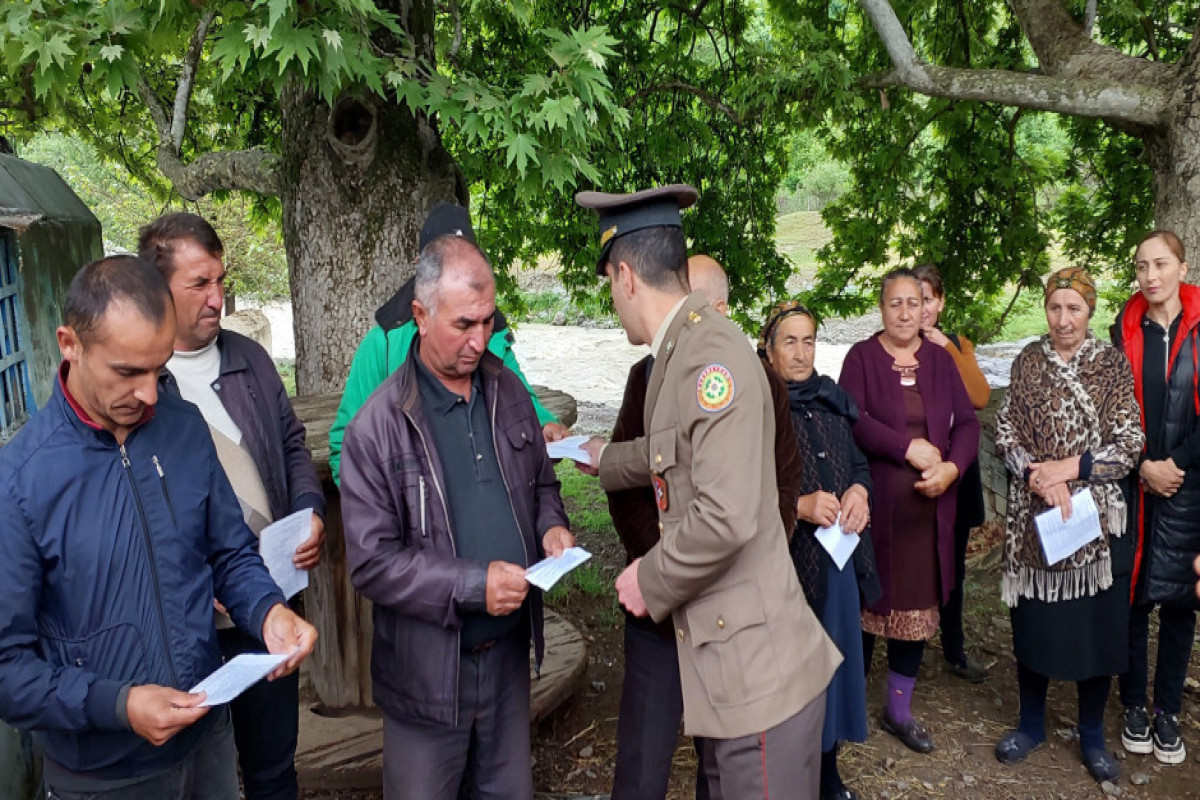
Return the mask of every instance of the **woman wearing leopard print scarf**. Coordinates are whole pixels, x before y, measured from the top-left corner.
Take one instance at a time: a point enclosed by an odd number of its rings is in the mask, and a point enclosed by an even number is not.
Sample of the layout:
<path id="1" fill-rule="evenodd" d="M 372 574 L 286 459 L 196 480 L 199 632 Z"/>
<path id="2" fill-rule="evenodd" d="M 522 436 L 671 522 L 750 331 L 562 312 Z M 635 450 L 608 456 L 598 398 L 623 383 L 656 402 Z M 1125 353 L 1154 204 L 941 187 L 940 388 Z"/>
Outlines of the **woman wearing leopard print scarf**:
<path id="1" fill-rule="evenodd" d="M 1119 484 L 1136 462 L 1144 442 L 1131 373 L 1124 354 L 1094 337 L 1087 326 L 1096 304 L 1095 284 L 1083 269 L 1069 267 L 1048 278 L 1043 299 L 1050 332 L 1026 347 L 1013 363 L 1010 386 L 997 420 L 996 444 L 1010 472 L 1002 599 L 1010 608 L 1020 696 L 1020 725 L 1001 739 L 996 748 L 997 759 L 1009 765 L 1022 760 L 1045 741 L 1045 699 L 1049 679 L 1074 680 L 1078 687 L 1080 744 L 1084 763 L 1096 781 L 1115 780 L 1120 768 L 1104 742 L 1102 723 L 1112 675 L 1125 671 L 1129 586 L 1128 568 L 1114 568 L 1113 550 L 1125 546 L 1126 507 Z M 1047 563 L 1035 525 L 1035 516 L 1053 506 L 1069 517 L 1072 493 L 1089 489 L 1100 514 L 1101 536 L 1060 561 Z"/>

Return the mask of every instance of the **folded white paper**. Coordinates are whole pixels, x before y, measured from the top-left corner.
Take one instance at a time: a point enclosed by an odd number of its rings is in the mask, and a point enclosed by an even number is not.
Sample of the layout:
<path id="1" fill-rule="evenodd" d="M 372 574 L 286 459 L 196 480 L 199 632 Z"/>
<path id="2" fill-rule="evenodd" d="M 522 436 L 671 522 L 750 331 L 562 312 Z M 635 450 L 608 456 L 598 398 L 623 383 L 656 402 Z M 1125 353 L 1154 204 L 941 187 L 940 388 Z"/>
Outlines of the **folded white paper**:
<path id="1" fill-rule="evenodd" d="M 1045 555 L 1047 564 L 1054 564 L 1072 555 L 1085 545 L 1099 538 L 1101 534 L 1099 514 L 1090 490 L 1085 487 L 1071 497 L 1071 517 L 1063 522 L 1060 508 L 1052 508 L 1036 516 L 1035 520 Z"/>
<path id="2" fill-rule="evenodd" d="M 814 534 L 818 541 L 828 552 L 838 569 L 842 570 L 856 548 L 860 540 L 859 533 L 849 534 L 844 532 L 840 525 L 840 513 L 838 518 L 832 526 L 818 528 Z"/>
<path id="3" fill-rule="evenodd" d="M 273 579 L 288 599 L 308 586 L 308 573 L 295 567 L 292 559 L 297 548 L 311 536 L 312 508 L 302 509 L 267 526 L 260 534 L 259 552 Z"/>
<path id="4" fill-rule="evenodd" d="M 528 568 L 525 574 L 527 581 L 546 592 L 564 576 L 588 560 L 592 556 L 589 552 L 579 546 L 566 549 L 560 557 L 549 557 Z"/>
<path id="5" fill-rule="evenodd" d="M 265 677 L 288 658 L 289 654 L 274 655 L 270 654 L 240 654 L 212 673 L 189 691 L 193 694 L 203 692 L 207 695 L 201 706 L 215 706 L 230 702 L 251 686 Z"/>
<path id="6" fill-rule="evenodd" d="M 581 447 L 590 438 L 586 435 L 576 435 L 567 437 L 559 441 L 547 443 L 547 451 L 550 459 L 561 459 L 566 458 L 581 463 L 590 465 L 591 461 L 588 453 Z"/>

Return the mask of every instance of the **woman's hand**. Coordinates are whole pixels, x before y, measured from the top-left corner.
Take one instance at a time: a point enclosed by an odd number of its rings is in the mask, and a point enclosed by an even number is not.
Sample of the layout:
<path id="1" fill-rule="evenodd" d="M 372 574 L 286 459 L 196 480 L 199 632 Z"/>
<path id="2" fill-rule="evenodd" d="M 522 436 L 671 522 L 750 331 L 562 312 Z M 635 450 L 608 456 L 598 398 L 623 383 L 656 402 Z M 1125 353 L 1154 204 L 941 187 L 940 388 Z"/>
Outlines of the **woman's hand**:
<path id="1" fill-rule="evenodd" d="M 801 520 L 824 527 L 832 525 L 836 520 L 841 507 L 837 497 L 830 492 L 819 491 L 797 498 L 797 517 Z"/>
<path id="2" fill-rule="evenodd" d="M 953 462 L 944 461 L 922 472 L 922 480 L 915 483 L 914 488 L 919 492 L 930 498 L 936 498 L 944 494 L 959 476 L 959 470 Z"/>
<path id="3" fill-rule="evenodd" d="M 1074 456 L 1069 458 L 1042 462 L 1034 462 L 1030 464 L 1030 486 L 1035 492 L 1042 493 L 1053 487 L 1079 478 L 1079 456 Z"/>
<path id="4" fill-rule="evenodd" d="M 1144 461 L 1139 470 L 1139 476 L 1144 487 L 1153 494 L 1163 497 L 1171 497 L 1176 493 L 1182 484 L 1185 475 L 1184 471 L 1177 467 L 1172 457 L 1159 461 Z"/>
<path id="5" fill-rule="evenodd" d="M 1049 506 L 1059 508 L 1064 522 L 1070 518 L 1072 511 L 1071 491 L 1065 483 L 1059 483 L 1040 493 L 1043 499 Z"/>
<path id="6" fill-rule="evenodd" d="M 941 347 L 945 348 L 950 342 L 949 338 L 939 329 L 935 327 L 923 329 L 923 334 L 925 339 Z"/>
<path id="7" fill-rule="evenodd" d="M 869 522 L 869 500 L 867 490 L 860 484 L 853 484 L 843 495 L 841 501 L 841 510 L 842 514 L 841 527 L 845 533 L 861 533 L 866 527 Z"/>
<path id="8" fill-rule="evenodd" d="M 939 449 L 922 437 L 911 440 L 905 455 L 905 460 L 916 469 L 924 472 L 941 462 L 942 458 Z"/>

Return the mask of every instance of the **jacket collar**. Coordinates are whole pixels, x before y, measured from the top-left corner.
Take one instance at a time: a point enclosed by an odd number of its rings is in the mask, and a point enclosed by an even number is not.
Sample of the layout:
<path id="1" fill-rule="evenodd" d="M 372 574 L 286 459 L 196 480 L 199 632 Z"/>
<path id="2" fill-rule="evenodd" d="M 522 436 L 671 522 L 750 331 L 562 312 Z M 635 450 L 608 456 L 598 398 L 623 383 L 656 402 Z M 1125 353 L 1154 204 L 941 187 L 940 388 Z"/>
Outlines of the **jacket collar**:
<path id="1" fill-rule="evenodd" d="M 420 413 L 421 400 L 416 370 L 417 353 L 420 339 L 416 339 L 410 348 L 404 363 L 397 372 L 399 383 L 400 410 L 406 414 Z M 503 362 L 489 350 L 485 350 L 475 373 L 480 376 L 485 400 L 490 401 L 490 396 L 500 372 L 504 367 Z"/>
<path id="2" fill-rule="evenodd" d="M 219 375 L 224 375 L 234 372 L 248 370 L 250 366 L 243 349 L 235 346 L 231 347 L 234 334 L 220 329 L 217 338 L 217 346 L 220 357 Z"/>

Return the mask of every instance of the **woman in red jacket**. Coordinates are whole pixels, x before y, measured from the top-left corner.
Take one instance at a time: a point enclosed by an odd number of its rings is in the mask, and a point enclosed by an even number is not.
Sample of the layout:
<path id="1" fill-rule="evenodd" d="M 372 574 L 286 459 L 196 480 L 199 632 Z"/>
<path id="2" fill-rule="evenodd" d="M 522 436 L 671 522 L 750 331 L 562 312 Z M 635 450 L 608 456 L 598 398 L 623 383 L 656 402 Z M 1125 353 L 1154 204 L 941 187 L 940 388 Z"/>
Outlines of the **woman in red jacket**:
<path id="1" fill-rule="evenodd" d="M 1200 552 L 1200 394 L 1198 390 L 1198 332 L 1200 328 L 1200 288 L 1184 283 L 1187 269 L 1183 244 L 1173 232 L 1159 230 L 1144 236 L 1135 253 L 1135 268 L 1139 291 L 1127 302 L 1112 329 L 1113 343 L 1124 351 L 1131 365 L 1146 443 L 1131 492 L 1130 521 L 1134 544 L 1132 605 L 1129 621 L 1129 671 L 1120 677 L 1120 696 L 1125 709 L 1122 742 L 1128 752 L 1154 755 L 1161 763 L 1178 764 L 1187 759 L 1178 721 L 1196 622 L 1197 597 L 1192 588 L 1191 562 Z M 1152 721 L 1147 707 L 1149 613 L 1158 604 L 1160 625 Z"/>

